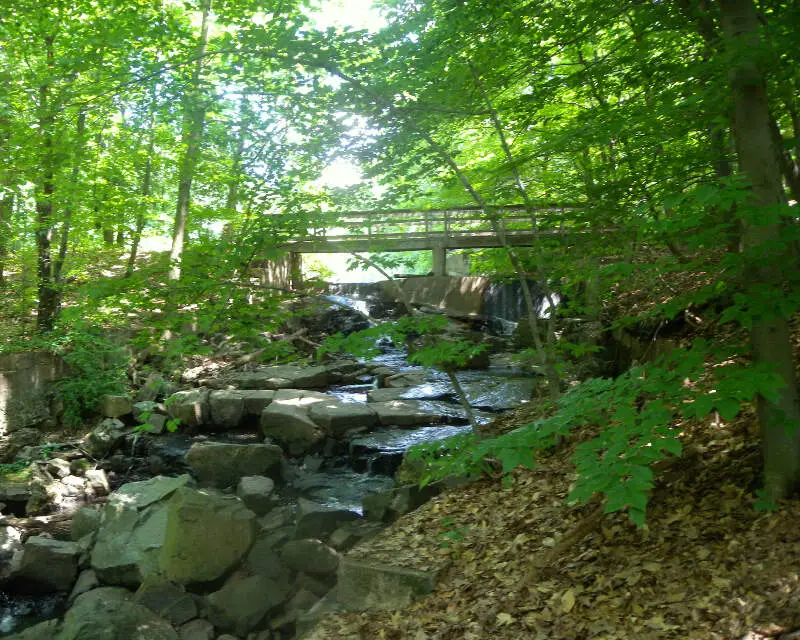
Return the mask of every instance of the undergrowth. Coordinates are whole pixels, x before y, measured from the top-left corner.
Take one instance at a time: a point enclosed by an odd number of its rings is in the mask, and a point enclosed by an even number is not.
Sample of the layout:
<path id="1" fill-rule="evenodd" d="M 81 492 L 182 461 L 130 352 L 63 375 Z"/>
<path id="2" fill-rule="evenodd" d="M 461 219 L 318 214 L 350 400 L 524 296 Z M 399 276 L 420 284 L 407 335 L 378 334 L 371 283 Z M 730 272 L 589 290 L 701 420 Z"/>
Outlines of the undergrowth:
<path id="1" fill-rule="evenodd" d="M 757 394 L 773 401 L 781 387 L 780 377 L 765 368 L 743 363 L 731 357 L 737 350 L 714 347 L 698 339 L 689 350 L 676 349 L 651 364 L 634 367 L 615 379 L 593 378 L 575 386 L 561 397 L 553 414 L 496 437 L 485 438 L 479 433 L 470 432 L 442 441 L 417 445 L 408 452 L 409 462 L 423 467 L 421 484 L 453 476 L 503 475 L 506 482 L 511 482 L 511 471 L 520 466 L 535 467 L 535 455 L 552 447 L 578 429 L 589 426 L 599 428 L 599 435 L 577 445 L 573 458 L 578 477 L 567 499 L 586 504 L 596 493 L 604 497 L 606 513 L 626 510 L 633 523 L 644 525 L 649 496 L 654 484 L 653 465 L 667 457 L 680 455 L 682 449 L 680 423 L 684 419 L 702 419 L 715 412 L 724 420 L 732 420 L 739 412 L 742 404 L 752 402 Z M 767 509 L 773 506 L 761 501 L 756 505 Z"/>

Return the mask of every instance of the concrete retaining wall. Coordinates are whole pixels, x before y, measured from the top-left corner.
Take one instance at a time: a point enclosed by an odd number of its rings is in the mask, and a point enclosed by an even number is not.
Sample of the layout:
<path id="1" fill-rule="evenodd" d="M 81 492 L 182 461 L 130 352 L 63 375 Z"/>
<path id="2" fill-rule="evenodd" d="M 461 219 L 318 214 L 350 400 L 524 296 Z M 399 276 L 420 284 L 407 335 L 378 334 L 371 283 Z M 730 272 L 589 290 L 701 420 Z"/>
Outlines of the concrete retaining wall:
<path id="1" fill-rule="evenodd" d="M 427 276 L 407 278 L 397 281 L 408 296 L 413 305 L 425 305 L 446 310 L 449 315 L 455 317 L 481 316 L 484 294 L 491 283 L 489 278 L 480 276 L 468 277 L 440 276 Z M 391 282 L 380 282 L 382 287 L 388 296 L 396 297 L 396 292 Z"/>
<path id="2" fill-rule="evenodd" d="M 50 353 L 41 351 L 0 354 L 0 437 L 21 428 L 36 425 L 51 417 L 51 393 L 52 383 L 65 376 L 66 368 L 62 359 Z"/>

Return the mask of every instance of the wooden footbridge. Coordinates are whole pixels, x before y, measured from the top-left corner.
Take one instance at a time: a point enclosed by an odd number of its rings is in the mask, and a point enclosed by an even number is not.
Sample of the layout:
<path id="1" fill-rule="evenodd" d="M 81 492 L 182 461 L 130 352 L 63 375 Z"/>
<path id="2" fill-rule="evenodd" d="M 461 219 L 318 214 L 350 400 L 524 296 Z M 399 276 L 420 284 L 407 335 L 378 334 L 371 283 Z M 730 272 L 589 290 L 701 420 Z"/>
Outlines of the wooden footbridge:
<path id="1" fill-rule="evenodd" d="M 322 214 L 308 231 L 307 236 L 286 242 L 281 247 L 294 254 L 311 253 L 350 253 L 428 250 L 433 252 L 433 270 L 435 275 L 444 275 L 447 250 L 468 248 L 496 248 L 504 245 L 483 210 L 472 208 L 454 208 L 456 209 L 371 211 Z M 563 211 L 579 209 L 575 206 L 548 205 L 536 208 L 536 226 L 529 211 L 520 205 L 495 208 L 497 223 L 502 231 L 507 244 L 511 246 L 531 246 L 541 237 L 576 233 L 575 229 L 566 230 L 558 227 Z"/>

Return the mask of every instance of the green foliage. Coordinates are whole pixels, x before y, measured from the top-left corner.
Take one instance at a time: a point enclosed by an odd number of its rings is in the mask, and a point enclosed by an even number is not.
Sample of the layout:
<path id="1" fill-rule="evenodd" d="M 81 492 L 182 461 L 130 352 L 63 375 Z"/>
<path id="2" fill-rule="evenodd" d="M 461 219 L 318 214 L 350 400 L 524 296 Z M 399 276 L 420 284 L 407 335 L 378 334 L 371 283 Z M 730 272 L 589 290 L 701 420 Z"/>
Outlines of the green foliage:
<path id="1" fill-rule="evenodd" d="M 64 424 L 75 427 L 80 425 L 90 412 L 97 410 L 99 401 L 104 394 L 121 394 L 126 392 L 126 378 L 127 358 L 123 349 L 102 334 L 101 330 L 96 328 L 76 327 L 60 335 L 52 336 L 51 347 L 54 352 L 62 356 L 70 374 L 56 384 L 57 393 L 64 406 Z"/>
<path id="2" fill-rule="evenodd" d="M 31 462 L 26 460 L 17 460 L 10 463 L 0 463 L 0 478 L 6 482 L 18 482 L 28 480 L 30 473 L 30 468 Z"/>
<path id="3" fill-rule="evenodd" d="M 703 341 L 697 341 L 690 350 L 677 349 L 650 365 L 635 367 L 615 379 L 590 379 L 574 387 L 561 398 L 555 412 L 549 417 L 495 438 L 481 439 L 474 434 L 463 434 L 446 441 L 414 447 L 408 454 L 411 461 L 420 461 L 428 466 L 422 483 L 455 475 L 508 474 L 519 466 L 534 467 L 534 454 L 554 446 L 574 430 L 583 427 L 600 427 L 599 434 L 578 445 L 573 459 L 578 477 L 568 499 L 586 503 L 595 493 L 604 495 L 606 512 L 626 511 L 633 522 L 640 526 L 644 523 L 649 494 L 654 482 L 653 465 L 670 456 L 680 456 L 682 448 L 678 421 L 689 418 L 704 419 L 715 410 L 724 420 L 734 420 L 743 402 L 751 402 L 757 394 L 772 399 L 780 387 L 780 378 L 766 368 L 739 364 Z"/>
<path id="4" fill-rule="evenodd" d="M 438 536 L 440 541 L 440 547 L 444 549 L 451 549 L 455 543 L 465 540 L 470 527 L 458 527 L 453 519 L 448 517 L 444 517 L 439 520 L 440 527 L 444 529 Z"/>
<path id="5" fill-rule="evenodd" d="M 386 338 L 397 344 L 403 344 L 408 338 L 422 335 L 426 335 L 440 332 L 447 324 L 446 318 L 439 316 L 405 316 L 395 321 L 386 323 L 346 335 L 339 333 L 328 338 L 317 352 L 321 356 L 327 353 L 346 352 L 359 357 L 371 357 L 379 354 L 380 350 L 376 344 L 379 339 Z"/>
<path id="6" fill-rule="evenodd" d="M 345 352 L 360 357 L 370 357 L 378 354 L 377 340 L 388 337 L 393 343 L 401 345 L 415 338 L 424 337 L 422 346 L 414 350 L 409 356 L 409 361 L 422 366 L 451 370 L 464 367 L 471 359 L 489 348 L 486 344 L 479 344 L 466 340 L 440 339 L 443 331 L 449 324 L 444 316 L 405 316 L 397 320 L 346 335 L 337 334 L 327 339 L 318 352 L 320 356 L 326 353 Z"/>
<path id="7" fill-rule="evenodd" d="M 152 415 L 151 412 L 143 412 L 139 419 L 143 422 L 134 427 L 134 431 L 137 435 L 144 433 L 152 433 L 155 429 L 153 424 L 149 423 L 149 419 Z M 168 433 L 173 433 L 179 429 L 181 422 L 181 418 L 171 418 L 165 422 L 164 427 Z"/>

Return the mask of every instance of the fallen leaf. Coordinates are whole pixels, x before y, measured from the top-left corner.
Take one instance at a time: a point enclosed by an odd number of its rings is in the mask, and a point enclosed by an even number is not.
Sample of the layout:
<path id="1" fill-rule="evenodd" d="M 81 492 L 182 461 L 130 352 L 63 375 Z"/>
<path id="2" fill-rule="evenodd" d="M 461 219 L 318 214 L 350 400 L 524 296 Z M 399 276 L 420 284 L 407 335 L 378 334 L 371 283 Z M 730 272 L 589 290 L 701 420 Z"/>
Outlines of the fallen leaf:
<path id="1" fill-rule="evenodd" d="M 575 604 L 575 594 L 572 589 L 568 589 L 561 597 L 561 608 L 564 613 L 569 613 L 573 608 Z"/>
<path id="2" fill-rule="evenodd" d="M 515 622 L 515 618 L 511 615 L 502 611 L 501 613 L 497 614 L 496 618 L 499 625 L 504 626 L 511 624 Z"/>

